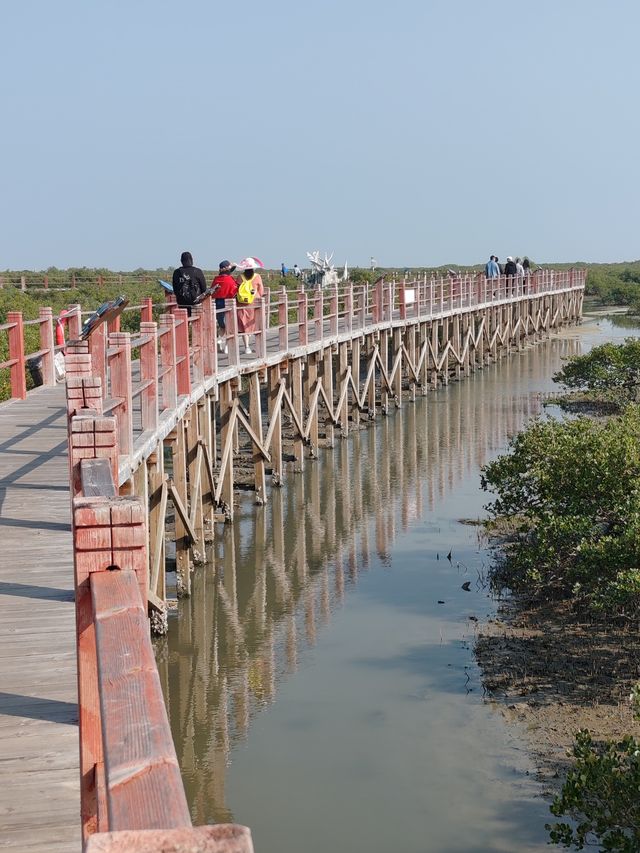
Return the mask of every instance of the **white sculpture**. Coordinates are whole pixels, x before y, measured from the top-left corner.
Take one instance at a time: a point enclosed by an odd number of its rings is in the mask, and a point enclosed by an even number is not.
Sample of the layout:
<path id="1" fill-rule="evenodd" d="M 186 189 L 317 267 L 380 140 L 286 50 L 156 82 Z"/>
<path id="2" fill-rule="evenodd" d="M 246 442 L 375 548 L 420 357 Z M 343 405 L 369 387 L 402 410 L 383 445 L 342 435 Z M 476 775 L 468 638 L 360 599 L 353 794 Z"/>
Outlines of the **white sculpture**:
<path id="1" fill-rule="evenodd" d="M 348 270 L 346 262 L 342 278 L 331 262 L 333 257 L 333 252 L 328 258 L 326 252 L 323 259 L 320 258 L 320 252 L 316 249 L 315 251 L 306 253 L 312 268 L 310 283 L 323 288 L 329 286 L 335 285 L 341 281 L 346 281 L 348 277 Z"/>

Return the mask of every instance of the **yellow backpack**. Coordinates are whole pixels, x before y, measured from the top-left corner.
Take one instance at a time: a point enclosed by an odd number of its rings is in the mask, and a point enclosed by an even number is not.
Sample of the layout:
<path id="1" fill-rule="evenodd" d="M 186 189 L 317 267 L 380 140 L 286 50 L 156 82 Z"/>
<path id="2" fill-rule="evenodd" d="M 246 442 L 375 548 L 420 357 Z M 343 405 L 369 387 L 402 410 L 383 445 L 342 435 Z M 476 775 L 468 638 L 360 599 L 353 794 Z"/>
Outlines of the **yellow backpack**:
<path id="1" fill-rule="evenodd" d="M 250 279 L 245 279 L 244 275 L 238 288 L 236 297 L 239 304 L 250 304 L 254 301 L 255 295 L 255 291 L 253 285 L 253 281 Z"/>

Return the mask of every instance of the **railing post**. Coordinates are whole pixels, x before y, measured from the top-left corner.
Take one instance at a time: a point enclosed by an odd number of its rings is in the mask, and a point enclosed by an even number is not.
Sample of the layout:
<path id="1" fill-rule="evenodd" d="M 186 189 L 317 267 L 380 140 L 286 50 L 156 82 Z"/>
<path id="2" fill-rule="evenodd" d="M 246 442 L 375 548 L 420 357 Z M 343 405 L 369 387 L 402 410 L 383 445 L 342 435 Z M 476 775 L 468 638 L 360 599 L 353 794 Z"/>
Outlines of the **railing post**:
<path id="1" fill-rule="evenodd" d="M 205 378 L 215 375 L 217 372 L 217 361 L 218 349 L 217 336 L 218 332 L 217 327 L 217 319 L 215 311 L 215 302 L 213 298 L 207 298 L 202 305 L 204 354 L 204 370 Z"/>
<path id="2" fill-rule="evenodd" d="M 11 326 L 8 331 L 9 359 L 15 361 L 10 370 L 11 394 L 12 398 L 26 399 L 26 386 L 24 340 L 23 318 L 21 312 L 8 312 L 7 317 L 7 321 Z"/>
<path id="3" fill-rule="evenodd" d="M 406 320 L 406 276 L 403 277 L 399 285 L 399 312 L 401 320 Z"/>
<path id="4" fill-rule="evenodd" d="M 240 363 L 239 346 L 239 338 L 237 312 L 237 303 L 235 299 L 226 299 L 227 311 L 226 317 L 227 331 L 227 345 L 230 365 L 236 366 Z"/>
<path id="5" fill-rule="evenodd" d="M 338 289 L 336 284 L 332 288 L 330 303 L 330 333 L 333 337 L 338 334 Z"/>
<path id="6" fill-rule="evenodd" d="M 140 347 L 140 375 L 142 384 L 149 382 L 148 386 L 141 391 L 141 421 L 143 430 L 155 430 L 158 422 L 158 370 L 157 347 L 157 326 L 156 322 L 143 321 L 140 325 L 140 333 L 143 338 L 149 338 Z"/>
<path id="7" fill-rule="evenodd" d="M 78 304 L 73 304 L 68 306 L 66 314 L 68 322 L 69 340 L 76 340 L 80 338 L 82 325 L 81 312 L 81 306 Z"/>
<path id="8" fill-rule="evenodd" d="M 107 388 L 107 327 L 104 322 L 100 322 L 97 327 L 93 330 L 87 341 L 89 351 L 91 359 L 93 374 L 101 378 L 102 385 L 106 396 Z"/>
<path id="9" fill-rule="evenodd" d="M 268 326 L 266 310 L 266 300 L 264 296 L 256 299 L 255 315 L 256 319 L 256 353 L 259 358 L 266 359 L 267 351 L 267 334 Z"/>
<path id="10" fill-rule="evenodd" d="M 142 299 L 141 318 L 141 322 L 153 322 L 153 302 L 151 297 L 146 297 Z"/>
<path id="11" fill-rule="evenodd" d="M 42 372 L 44 385 L 55 385 L 54 346 L 53 311 L 51 307 L 42 307 L 39 309 L 40 331 L 40 349 L 44 351 L 42 357 Z"/>
<path id="12" fill-rule="evenodd" d="M 315 329 L 314 336 L 314 341 L 322 341 L 324 338 L 324 319 L 323 294 L 322 290 L 319 288 L 315 290 L 314 297 L 314 325 Z"/>
<path id="13" fill-rule="evenodd" d="M 351 335 L 353 328 L 353 285 L 348 283 L 344 293 L 344 301 L 345 321 L 346 329 Z"/>
<path id="14" fill-rule="evenodd" d="M 192 315 L 188 325 L 191 329 L 191 358 L 193 365 L 193 378 L 196 384 L 202 382 L 204 378 L 204 350 L 205 344 L 203 322 L 203 310 L 201 305 L 197 305 L 192 308 Z"/>
<path id="15" fill-rule="evenodd" d="M 178 395 L 187 395 L 191 393 L 190 359 L 189 344 L 189 327 L 187 310 L 183 308 L 176 308 L 174 314 L 176 321 L 175 331 L 176 339 L 176 363 L 177 389 Z"/>
<path id="16" fill-rule="evenodd" d="M 307 314 L 307 297 L 305 291 L 299 291 L 297 303 L 298 327 L 298 339 L 300 345 L 306 345 L 308 341 Z"/>
<path id="17" fill-rule="evenodd" d="M 288 348 L 288 339 L 289 333 L 288 328 L 289 324 L 288 317 L 288 294 L 286 288 L 282 287 L 280 291 L 278 306 L 279 347 L 280 351 L 287 352 Z"/>
<path id="18" fill-rule="evenodd" d="M 161 335 L 160 340 L 160 352 L 162 372 L 161 382 L 162 386 L 162 410 L 175 409 L 177 402 L 176 350 L 175 331 L 175 317 L 171 314 L 161 314 L 159 322 Z"/>
<path id="19" fill-rule="evenodd" d="M 132 382 L 131 361 L 131 342 L 130 333 L 113 333 L 108 336 L 108 345 L 117 349 L 110 361 L 111 394 L 114 398 L 118 398 L 118 404 L 115 409 L 118 431 L 118 440 L 120 453 L 126 456 L 130 456 L 133 450 Z"/>

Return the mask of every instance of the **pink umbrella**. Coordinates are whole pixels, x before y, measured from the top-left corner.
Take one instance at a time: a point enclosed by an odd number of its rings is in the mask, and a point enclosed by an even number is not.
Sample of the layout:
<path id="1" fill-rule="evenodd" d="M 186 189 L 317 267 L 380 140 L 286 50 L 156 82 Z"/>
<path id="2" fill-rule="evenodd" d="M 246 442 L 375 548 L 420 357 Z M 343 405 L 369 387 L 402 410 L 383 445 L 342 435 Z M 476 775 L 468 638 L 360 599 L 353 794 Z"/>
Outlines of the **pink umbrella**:
<path id="1" fill-rule="evenodd" d="M 255 257 L 245 257 L 238 265 L 238 269 L 242 270 L 264 268 L 264 263 L 259 259 Z"/>

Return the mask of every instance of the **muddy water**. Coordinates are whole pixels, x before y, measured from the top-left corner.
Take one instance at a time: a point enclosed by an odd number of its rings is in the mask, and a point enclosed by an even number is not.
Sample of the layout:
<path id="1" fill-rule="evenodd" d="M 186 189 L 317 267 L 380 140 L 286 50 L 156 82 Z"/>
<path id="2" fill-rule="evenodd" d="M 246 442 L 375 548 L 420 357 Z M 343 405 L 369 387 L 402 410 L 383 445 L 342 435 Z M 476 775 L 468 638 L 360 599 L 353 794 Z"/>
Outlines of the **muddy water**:
<path id="1" fill-rule="evenodd" d="M 234 821 L 251 826 L 257 853 L 318 853 L 356 851 L 371 853 L 469 853 L 540 850 L 546 846 L 545 822 L 550 817 L 523 745 L 486 700 L 472 651 L 477 624 L 496 612 L 484 581 L 489 557 L 475 527 L 459 521 L 481 517 L 486 496 L 479 490 L 479 468 L 505 448 L 508 438 L 541 411 L 540 394 L 555 388 L 549 379 L 565 357 L 607 339 L 621 339 L 633 331 L 595 320 L 408 405 L 321 454 L 302 475 L 290 474 L 285 489 L 272 491 L 269 505 L 261 509 L 243 499 L 237 522 L 220 533 L 209 566 L 194 576 L 192 599 L 184 601 L 157 656 L 194 823 Z"/>

